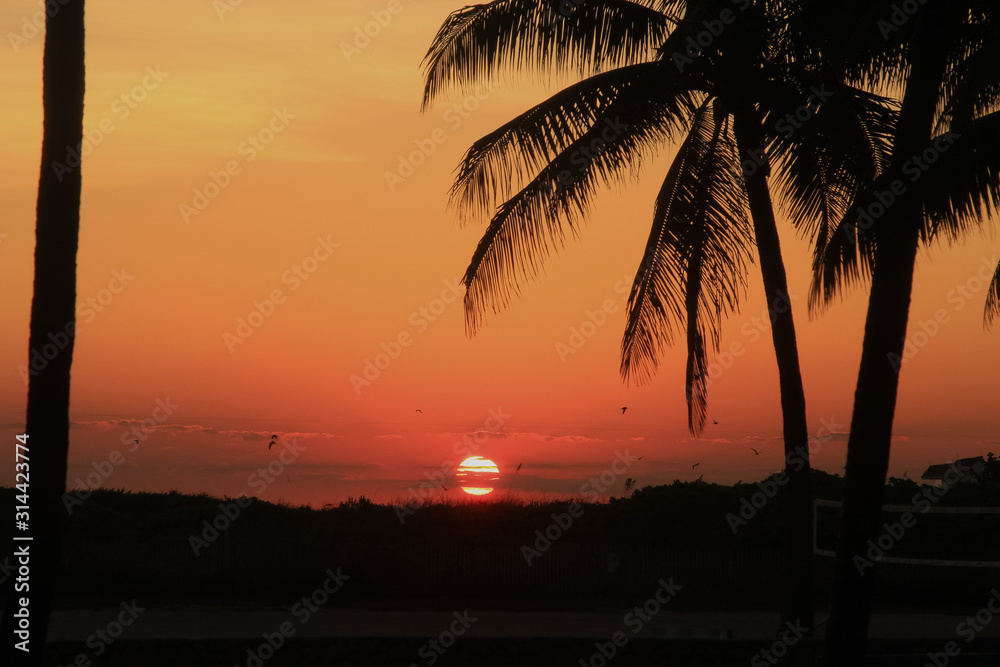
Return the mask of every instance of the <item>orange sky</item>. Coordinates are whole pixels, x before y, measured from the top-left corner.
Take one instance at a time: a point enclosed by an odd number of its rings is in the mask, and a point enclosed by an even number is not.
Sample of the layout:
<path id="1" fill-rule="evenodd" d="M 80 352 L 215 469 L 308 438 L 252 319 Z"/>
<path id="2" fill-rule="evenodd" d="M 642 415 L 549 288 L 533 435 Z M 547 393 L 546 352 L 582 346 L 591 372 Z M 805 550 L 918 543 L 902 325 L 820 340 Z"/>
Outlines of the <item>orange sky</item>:
<path id="1" fill-rule="evenodd" d="M 421 115 L 421 58 L 445 16 L 463 3 L 443 0 L 391 4 L 387 1 L 270 3 L 244 2 L 221 16 L 210 0 L 137 3 L 111 0 L 89 3 L 85 128 L 94 145 L 85 157 L 78 297 L 79 332 L 73 375 L 70 487 L 119 450 L 122 461 L 100 484 L 105 487 L 253 495 L 319 505 L 363 493 L 380 501 L 403 497 L 431 472 L 451 464 L 462 438 L 487 428 L 491 412 L 507 415 L 475 452 L 498 462 L 504 481 L 521 461 L 515 489 L 573 494 L 626 450 L 644 459 L 627 470 L 641 485 L 697 478 L 723 483 L 759 479 L 782 465 L 776 371 L 769 334 L 754 323 L 764 309 L 759 274 L 751 275 L 749 300 L 724 331 L 724 349 L 737 340 L 746 349 L 711 386 L 709 418 L 720 421 L 696 441 L 686 434 L 682 348 L 669 355 L 652 385 L 626 388 L 617 374 L 624 302 L 621 285 L 634 274 L 648 233 L 653 198 L 672 156 L 668 149 L 647 164 L 639 184 L 599 197 L 584 235 L 547 264 L 546 274 L 473 340 L 464 335 L 462 305 L 449 288 L 462 275 L 481 230 L 461 227 L 444 205 L 453 169 L 470 143 L 547 94 L 545 88 L 507 84 L 492 92 L 444 103 Z M 910 329 L 943 308 L 949 320 L 904 367 L 891 474 L 916 476 L 931 463 L 1000 450 L 996 404 L 999 338 L 981 330 L 984 287 L 973 280 L 980 266 L 996 267 L 1000 246 L 992 236 L 978 236 L 955 248 L 937 247 L 920 255 Z M 5 37 L 0 53 L 4 142 L 0 142 L 0 266 L 5 298 L 0 330 L 0 421 L 5 438 L 22 429 L 27 390 L 17 367 L 26 364 L 41 116 L 41 36 L 26 28 L 40 3 L 12 0 L 0 8 Z M 812 431 L 849 424 L 865 304 L 860 292 L 811 321 L 806 310 L 808 247 L 782 226 Z M 274 482 L 257 489 L 249 476 L 277 458 L 265 445 L 274 433 L 302 448 Z M 609 299 L 614 311 L 577 352 L 561 358 L 556 348 Z M 368 386 L 350 381 L 399 337 L 409 342 Z M 170 414 L 130 452 L 130 428 L 169 398 Z M 838 472 L 845 456 L 842 435 L 825 440 L 815 458 L 816 466 Z M 407 178 L 388 178 L 403 158 L 430 141 L 434 147 Z M 277 291 L 277 301 L 244 341 L 237 324 Z M 374 13 L 386 23 L 363 49 L 347 49 Z"/>

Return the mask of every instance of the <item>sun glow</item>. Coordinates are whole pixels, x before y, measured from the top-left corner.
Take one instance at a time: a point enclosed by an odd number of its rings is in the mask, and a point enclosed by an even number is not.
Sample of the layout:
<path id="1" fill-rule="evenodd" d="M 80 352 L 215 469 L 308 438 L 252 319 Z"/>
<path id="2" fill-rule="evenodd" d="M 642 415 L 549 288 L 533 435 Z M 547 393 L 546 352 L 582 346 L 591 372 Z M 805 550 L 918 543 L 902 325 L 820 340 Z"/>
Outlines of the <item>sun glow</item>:
<path id="1" fill-rule="evenodd" d="M 462 462 L 457 471 L 457 479 L 463 491 L 468 494 L 478 496 L 489 494 L 494 490 L 493 483 L 499 480 L 499 469 L 493 461 L 480 456 L 473 456 Z"/>

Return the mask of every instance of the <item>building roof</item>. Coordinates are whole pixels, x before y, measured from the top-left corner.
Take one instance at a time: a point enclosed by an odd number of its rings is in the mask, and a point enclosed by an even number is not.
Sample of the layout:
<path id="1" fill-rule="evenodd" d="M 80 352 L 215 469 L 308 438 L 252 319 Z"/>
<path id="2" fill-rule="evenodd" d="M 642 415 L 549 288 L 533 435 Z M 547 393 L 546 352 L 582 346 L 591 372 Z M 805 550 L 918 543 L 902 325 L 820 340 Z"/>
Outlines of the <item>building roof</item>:
<path id="1" fill-rule="evenodd" d="M 968 478 L 976 478 L 974 471 L 981 470 L 981 466 L 985 464 L 985 460 L 980 456 L 967 458 L 959 459 L 951 463 L 939 464 L 931 465 L 923 474 L 921 478 L 927 480 L 943 480 L 946 473 L 954 468 L 964 469 L 967 471 L 962 481 Z"/>

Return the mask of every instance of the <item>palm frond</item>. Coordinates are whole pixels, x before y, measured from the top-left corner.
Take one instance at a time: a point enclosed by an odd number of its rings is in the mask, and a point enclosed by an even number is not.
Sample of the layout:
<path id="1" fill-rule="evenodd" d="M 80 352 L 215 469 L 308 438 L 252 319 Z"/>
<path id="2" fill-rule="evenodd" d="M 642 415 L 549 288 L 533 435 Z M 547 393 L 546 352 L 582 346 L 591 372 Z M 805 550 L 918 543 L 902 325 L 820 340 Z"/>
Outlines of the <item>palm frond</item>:
<path id="1" fill-rule="evenodd" d="M 718 351 L 723 318 L 737 309 L 745 289 L 746 265 L 752 261 L 753 234 L 747 216 L 739 154 L 726 115 L 715 111 L 708 101 L 698 111 L 692 129 L 676 155 L 657 198 L 652 229 L 641 264 L 630 293 L 622 349 L 621 372 L 625 380 L 647 381 L 654 376 L 665 347 L 672 344 L 676 333 L 684 326 L 687 344 L 686 389 L 690 432 L 698 436 L 704 427 L 707 411 L 708 353 Z"/>
<path id="2" fill-rule="evenodd" d="M 917 199 L 923 211 L 921 235 L 924 242 L 943 237 L 954 240 L 979 225 L 1000 209 L 1000 111 L 971 122 L 962 134 L 950 133 L 936 137 L 920 152 L 879 177 L 854 200 L 824 245 L 817 245 L 814 261 L 814 277 L 810 297 L 810 309 L 817 310 L 827 304 L 842 290 L 867 281 L 870 275 L 877 236 L 883 219 L 892 208 Z"/>
<path id="3" fill-rule="evenodd" d="M 650 79 L 661 82 L 657 92 L 664 107 L 669 137 L 683 128 L 682 119 L 688 118 L 695 108 L 689 93 L 677 87 L 675 74 L 661 63 L 643 63 L 617 69 L 590 77 L 561 91 L 516 117 L 496 130 L 478 140 L 469 148 L 458 167 L 456 179 L 450 191 L 449 205 L 456 209 L 462 221 L 493 214 L 500 203 L 508 199 L 525 185 L 526 181 L 597 123 L 612 102 L 631 88 L 648 87 Z"/>
<path id="4" fill-rule="evenodd" d="M 891 144 L 899 108 L 893 101 L 844 84 L 823 83 L 787 96 L 770 111 L 769 129 L 773 138 L 769 151 L 779 158 L 778 178 L 782 204 L 794 225 L 821 248 L 829 242 L 833 226 L 847 213 L 848 208 L 875 179 L 887 170 L 891 156 Z"/>
<path id="5" fill-rule="evenodd" d="M 998 264 L 988 290 L 984 313 L 984 325 L 987 330 L 991 329 L 994 322 L 1000 315 L 1000 264 Z"/>
<path id="6" fill-rule="evenodd" d="M 669 140 L 678 123 L 671 96 L 659 87 L 631 86 L 624 88 L 601 109 L 590 128 L 562 150 L 525 186 L 497 209 L 475 251 L 463 279 L 467 289 L 465 301 L 467 331 L 472 335 L 483 325 L 487 311 L 497 312 L 507 307 L 525 279 L 535 277 L 552 250 L 564 246 L 567 230 L 575 236 L 598 184 L 622 183 L 630 176 L 637 176 L 644 158 Z"/>
<path id="7" fill-rule="evenodd" d="M 981 224 L 1000 210 L 1000 112 L 995 112 L 971 122 L 960 133 L 954 132 L 938 136 L 923 154 L 914 158 L 907 173 L 908 195 L 920 196 L 925 212 L 924 237 L 932 239 L 942 236 L 955 239 Z M 925 167 L 926 171 L 919 169 L 918 160 Z"/>
<path id="8" fill-rule="evenodd" d="M 818 63 L 828 79 L 843 81 L 861 88 L 886 93 L 899 87 L 906 78 L 906 54 L 909 42 L 918 22 L 914 19 L 897 26 L 888 20 L 893 14 L 893 3 L 898 4 L 898 0 L 841 0 L 835 3 L 810 0 L 782 0 L 781 4 L 788 17 L 788 25 L 784 32 L 785 37 L 784 52 L 797 63 L 805 61 Z"/>
<path id="9" fill-rule="evenodd" d="M 878 203 L 875 193 L 884 191 L 886 187 L 890 187 L 891 179 L 886 175 L 876 180 L 872 186 L 864 190 L 848 207 L 846 212 L 830 231 L 825 243 L 817 243 L 814 251 L 813 266 L 813 276 L 808 305 L 810 311 L 816 313 L 829 305 L 836 296 L 867 282 L 870 278 L 874 260 L 877 227 L 879 221 L 878 208 L 871 208 Z"/>
<path id="10" fill-rule="evenodd" d="M 649 0 L 495 0 L 488 3 L 468 6 L 452 13 L 440 28 L 424 58 L 425 76 L 424 109 L 449 89 L 466 90 L 472 85 L 493 82 L 501 72 L 565 73 L 583 77 L 621 66 L 646 61 L 666 36 L 674 22 L 668 12 L 675 3 Z"/>
<path id="11" fill-rule="evenodd" d="M 972 119 L 997 111 L 1000 106 L 1000 21 L 995 7 L 978 7 L 972 6 L 966 21 L 957 23 L 952 31 L 954 43 L 953 50 L 942 86 L 942 110 L 936 128 L 937 133 L 943 133 L 951 129 L 959 131 Z M 970 5 L 978 4 L 973 1 Z"/>

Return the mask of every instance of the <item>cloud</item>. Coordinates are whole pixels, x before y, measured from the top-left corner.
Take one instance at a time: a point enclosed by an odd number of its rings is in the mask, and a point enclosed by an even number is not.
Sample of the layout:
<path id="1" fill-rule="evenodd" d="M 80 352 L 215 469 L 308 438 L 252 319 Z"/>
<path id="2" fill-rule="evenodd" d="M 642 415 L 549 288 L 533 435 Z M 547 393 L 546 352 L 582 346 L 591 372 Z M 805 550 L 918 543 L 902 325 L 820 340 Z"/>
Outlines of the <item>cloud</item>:
<path id="1" fill-rule="evenodd" d="M 106 430 L 122 426 L 137 425 L 141 424 L 142 420 L 136 419 L 125 418 L 121 419 L 116 419 L 78 422 L 70 422 L 70 428 L 98 428 Z"/>
<path id="2" fill-rule="evenodd" d="M 155 429 L 158 431 L 164 430 L 169 431 L 195 432 L 214 433 L 219 433 L 216 429 L 212 427 L 197 425 L 167 424 L 158 424 Z"/>
<path id="3" fill-rule="evenodd" d="M 601 442 L 601 438 L 593 438 L 577 435 L 563 435 L 561 436 L 545 436 L 543 439 L 547 442 L 572 442 L 576 443 L 581 442 Z"/>
<path id="4" fill-rule="evenodd" d="M 299 471 L 321 472 L 338 472 L 342 471 L 359 472 L 374 470 L 380 470 L 384 468 L 383 464 L 373 463 L 302 463 L 296 462 L 295 469 Z"/>
<path id="5" fill-rule="evenodd" d="M 252 442 L 270 440 L 270 436 L 262 433 L 253 431 L 235 430 L 228 430 L 220 431 L 220 434 L 229 437 L 233 437 Z"/>
<path id="6" fill-rule="evenodd" d="M 273 431 L 257 431 L 230 429 L 217 432 L 228 437 L 235 437 L 247 441 L 254 442 L 267 441 L 271 440 L 272 436 L 277 434 Z M 342 435 L 326 433 L 304 432 L 278 432 L 279 440 L 290 440 L 296 438 L 342 438 Z"/>
<path id="7" fill-rule="evenodd" d="M 555 462 L 547 463 L 536 463 L 524 462 L 521 470 L 528 469 L 567 469 L 590 468 L 600 464 L 594 463 L 559 463 Z"/>
<path id="8" fill-rule="evenodd" d="M 403 438 L 403 435 L 399 434 L 386 434 L 377 436 L 376 437 L 380 439 L 399 439 Z"/>
<path id="9" fill-rule="evenodd" d="M 361 473 L 383 469 L 382 464 L 370 463 L 305 463 L 297 461 L 286 466 L 283 474 L 294 474 L 298 476 L 323 477 L 332 480 L 340 480 Z M 182 474 L 187 474 L 191 471 L 202 473 L 225 475 L 245 474 L 254 470 L 258 467 L 254 464 L 219 463 L 215 464 L 187 463 L 181 463 L 172 471 Z"/>
<path id="10" fill-rule="evenodd" d="M 90 428 L 102 430 L 109 430 L 144 425 L 149 426 L 148 422 L 153 421 L 156 431 L 171 431 L 192 432 L 219 433 L 214 427 L 191 424 L 156 424 L 152 418 L 146 419 L 122 418 L 116 419 L 101 420 L 78 422 L 71 422 L 71 428 Z"/>

